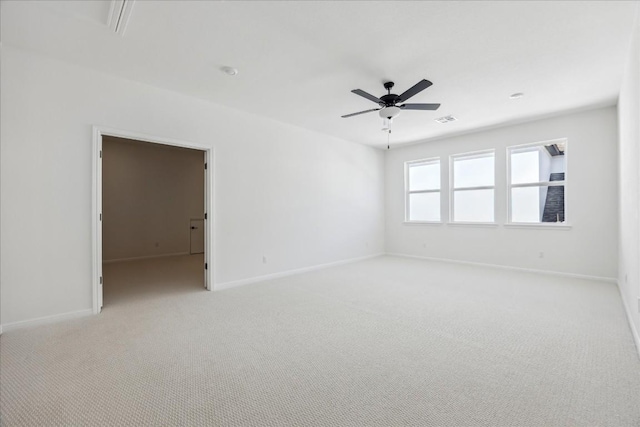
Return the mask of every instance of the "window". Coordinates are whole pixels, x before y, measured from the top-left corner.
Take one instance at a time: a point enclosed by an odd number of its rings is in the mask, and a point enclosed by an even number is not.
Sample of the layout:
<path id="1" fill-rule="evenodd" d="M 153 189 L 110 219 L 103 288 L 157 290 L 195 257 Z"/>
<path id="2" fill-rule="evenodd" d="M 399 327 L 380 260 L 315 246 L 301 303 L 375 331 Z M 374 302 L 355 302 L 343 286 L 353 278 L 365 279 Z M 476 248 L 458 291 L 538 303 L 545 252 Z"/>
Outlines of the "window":
<path id="1" fill-rule="evenodd" d="M 439 222 L 441 219 L 440 210 L 440 158 L 433 159 L 418 160 L 405 163 L 406 215 L 406 221 L 411 222 Z"/>
<path id="2" fill-rule="evenodd" d="M 565 139 L 523 146 L 508 147 L 509 175 L 508 179 L 509 215 L 509 222 L 514 223 L 550 224 L 551 223 L 560 224 L 565 222 L 566 143 Z"/>
<path id="3" fill-rule="evenodd" d="M 494 150 L 451 156 L 451 187 L 452 191 L 451 204 L 451 222 L 461 222 L 494 223 L 495 155 Z"/>

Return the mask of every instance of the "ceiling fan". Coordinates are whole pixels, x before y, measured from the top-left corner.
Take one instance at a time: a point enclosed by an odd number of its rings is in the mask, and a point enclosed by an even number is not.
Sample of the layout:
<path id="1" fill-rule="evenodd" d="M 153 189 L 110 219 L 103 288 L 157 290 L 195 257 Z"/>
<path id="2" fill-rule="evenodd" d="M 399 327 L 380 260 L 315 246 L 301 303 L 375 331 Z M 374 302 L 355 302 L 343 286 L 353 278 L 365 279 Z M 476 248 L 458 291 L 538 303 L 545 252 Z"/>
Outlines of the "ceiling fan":
<path id="1" fill-rule="evenodd" d="M 394 82 L 388 82 L 384 83 L 384 87 L 389 93 L 378 98 L 360 89 L 351 90 L 351 92 L 361 96 L 378 104 L 379 108 L 370 109 L 341 116 L 342 118 L 346 118 L 374 111 L 379 111 L 380 117 L 391 120 L 397 116 L 403 110 L 437 110 L 441 104 L 408 104 L 404 102 L 415 95 L 431 86 L 433 82 L 423 79 L 412 87 L 400 95 L 392 94 L 390 90 L 394 87 Z"/>

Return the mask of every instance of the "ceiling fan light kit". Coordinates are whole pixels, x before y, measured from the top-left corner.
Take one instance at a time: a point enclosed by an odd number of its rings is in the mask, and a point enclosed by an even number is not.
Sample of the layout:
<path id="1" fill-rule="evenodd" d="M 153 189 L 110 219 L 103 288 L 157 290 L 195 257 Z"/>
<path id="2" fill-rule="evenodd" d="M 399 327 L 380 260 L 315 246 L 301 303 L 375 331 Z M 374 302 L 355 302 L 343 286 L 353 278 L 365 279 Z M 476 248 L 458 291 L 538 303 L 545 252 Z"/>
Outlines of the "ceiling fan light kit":
<path id="1" fill-rule="evenodd" d="M 396 117 L 400 114 L 401 110 L 399 107 L 393 106 L 389 106 L 391 107 L 386 107 L 379 110 L 379 114 L 381 118 L 385 119 L 385 118 L 390 120 Z"/>

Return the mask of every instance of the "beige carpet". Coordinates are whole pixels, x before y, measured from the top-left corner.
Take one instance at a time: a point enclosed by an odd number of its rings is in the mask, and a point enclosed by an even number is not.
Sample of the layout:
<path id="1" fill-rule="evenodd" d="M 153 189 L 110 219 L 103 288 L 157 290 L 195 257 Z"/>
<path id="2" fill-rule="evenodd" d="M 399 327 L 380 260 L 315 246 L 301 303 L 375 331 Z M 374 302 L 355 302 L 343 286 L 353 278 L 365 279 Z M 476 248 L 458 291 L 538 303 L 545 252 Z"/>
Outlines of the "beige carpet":
<path id="1" fill-rule="evenodd" d="M 390 257 L 386 257 L 214 293 L 202 290 L 197 256 L 108 265 L 105 276 L 112 286 L 105 294 L 106 305 L 102 315 L 40 327 L 6 332 L 0 339 L 0 404 L 3 426 L 68 425 L 307 426 L 640 426 L 640 364 L 615 284 L 602 283 Z M 181 270 L 189 279 L 176 280 Z"/>

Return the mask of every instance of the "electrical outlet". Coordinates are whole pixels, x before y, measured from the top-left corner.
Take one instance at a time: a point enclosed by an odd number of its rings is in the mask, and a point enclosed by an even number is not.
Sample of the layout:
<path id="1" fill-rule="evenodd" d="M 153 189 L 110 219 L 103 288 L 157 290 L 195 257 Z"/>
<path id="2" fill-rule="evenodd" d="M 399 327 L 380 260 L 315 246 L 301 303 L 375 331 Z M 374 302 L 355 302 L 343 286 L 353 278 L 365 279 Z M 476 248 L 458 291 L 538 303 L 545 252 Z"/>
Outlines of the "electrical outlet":
<path id="1" fill-rule="evenodd" d="M 266 264 L 267 262 L 267 257 L 265 256 L 263 256 L 262 259 L 263 264 Z"/>
<path id="2" fill-rule="evenodd" d="M 544 258 L 544 252 L 540 251 L 539 254 L 539 258 L 542 258 L 540 259 Z"/>

